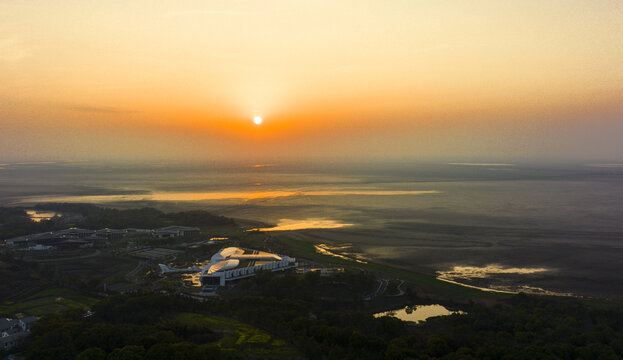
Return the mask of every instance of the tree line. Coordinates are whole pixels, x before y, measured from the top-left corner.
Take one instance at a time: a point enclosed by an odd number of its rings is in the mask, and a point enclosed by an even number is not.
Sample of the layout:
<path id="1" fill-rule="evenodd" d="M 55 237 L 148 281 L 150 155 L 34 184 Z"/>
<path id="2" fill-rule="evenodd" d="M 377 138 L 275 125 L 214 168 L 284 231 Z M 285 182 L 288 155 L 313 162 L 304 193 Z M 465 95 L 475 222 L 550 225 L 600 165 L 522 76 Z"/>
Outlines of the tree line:
<path id="1" fill-rule="evenodd" d="M 95 315 L 86 320 L 70 313 L 45 317 L 33 327 L 34 342 L 27 351 L 30 359 L 145 359 L 176 358 L 193 359 L 248 358 L 244 351 L 224 353 L 213 347 L 219 335 L 208 326 L 192 327 L 165 321 L 171 314 L 181 311 L 225 316 L 254 325 L 287 341 L 311 359 L 602 359 L 618 359 L 623 357 L 623 310 L 617 304 L 597 305 L 579 299 L 529 296 L 521 294 L 492 306 L 471 303 L 464 308 L 466 313 L 429 319 L 425 324 L 413 325 L 391 317 L 376 317 L 363 311 L 353 301 L 339 302 L 321 299 L 309 292 L 295 290 L 305 286 L 313 286 L 324 280 L 309 276 L 294 281 L 285 277 L 257 277 L 256 284 L 246 284 L 251 289 L 260 284 L 272 289 L 270 295 L 259 290 L 227 294 L 226 299 L 214 299 L 202 302 L 183 297 L 146 294 L 111 296 L 93 307 Z M 355 281 L 359 274 L 345 274 L 343 280 Z"/>
<path id="2" fill-rule="evenodd" d="M 38 222 L 31 221 L 24 208 L 12 207 L 0 207 L 0 239 L 7 239 L 12 237 L 62 229 L 73 226 L 91 229 L 112 228 L 143 228 L 152 229 L 172 225 L 205 227 L 210 226 L 231 226 L 236 224 L 232 219 L 222 216 L 215 215 L 206 211 L 198 210 L 168 213 L 150 207 L 131 209 L 117 209 L 97 206 L 90 204 L 58 203 L 51 203 L 47 204 L 38 204 L 34 208 L 38 210 L 54 211 L 69 214 L 81 214 L 80 220 L 70 224 L 55 218 Z"/>

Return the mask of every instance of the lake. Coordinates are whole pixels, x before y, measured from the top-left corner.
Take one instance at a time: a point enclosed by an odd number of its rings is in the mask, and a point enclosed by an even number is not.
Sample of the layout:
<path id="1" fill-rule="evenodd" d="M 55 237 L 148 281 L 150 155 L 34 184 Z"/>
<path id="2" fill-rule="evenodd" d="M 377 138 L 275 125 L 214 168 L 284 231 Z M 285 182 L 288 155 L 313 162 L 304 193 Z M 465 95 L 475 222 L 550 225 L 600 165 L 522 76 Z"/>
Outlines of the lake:
<path id="1" fill-rule="evenodd" d="M 108 164 L 89 162 L 25 163 L 4 165 L 0 172 L 0 203 L 24 206 L 47 201 L 92 202 L 122 207 L 153 206 L 165 211 L 205 209 L 221 215 L 264 222 L 263 230 L 296 231 L 336 255 L 343 254 L 361 261 L 378 261 L 436 276 L 448 281 L 494 290 L 623 298 L 623 177 L 623 168 L 614 164 L 528 164 L 504 162 L 484 163 L 427 163 L 394 161 L 388 162 L 222 163 L 142 163 Z"/>

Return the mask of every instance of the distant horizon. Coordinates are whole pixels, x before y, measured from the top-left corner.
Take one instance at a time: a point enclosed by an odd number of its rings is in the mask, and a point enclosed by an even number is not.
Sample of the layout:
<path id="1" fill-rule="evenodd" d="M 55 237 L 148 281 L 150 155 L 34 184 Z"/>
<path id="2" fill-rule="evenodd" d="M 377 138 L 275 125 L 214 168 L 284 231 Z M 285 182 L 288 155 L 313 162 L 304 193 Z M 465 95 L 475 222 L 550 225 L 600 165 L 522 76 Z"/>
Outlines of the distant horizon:
<path id="1" fill-rule="evenodd" d="M 623 167 L 623 159 L 609 158 L 517 158 L 507 157 L 499 158 L 489 157 L 485 158 L 427 157 L 411 157 L 397 156 L 391 157 L 373 156 L 359 157 L 317 156 L 308 156 L 306 157 L 267 157 L 263 159 L 229 158 L 144 158 L 140 159 L 132 158 L 93 158 L 85 159 L 57 158 L 0 158 L 0 167 L 12 165 L 42 165 L 63 164 L 68 165 L 73 164 L 77 165 L 84 164 L 138 164 L 161 165 L 188 165 L 212 163 L 221 164 L 233 164 L 237 165 L 246 164 L 252 167 L 270 167 L 300 163 L 323 163 L 327 164 L 334 163 L 418 163 L 430 165 L 471 166 L 508 167 L 512 166 L 548 164 L 573 165 L 580 165 L 592 167 Z"/>
<path id="2" fill-rule="evenodd" d="M 229 169 L 238 168 L 265 172 L 301 166 L 308 166 L 332 168 L 343 166 L 349 166 L 398 167 L 406 165 L 429 167 L 461 168 L 510 170 L 514 168 L 580 168 L 597 171 L 623 170 L 623 162 L 614 159 L 540 158 L 534 159 L 516 158 L 443 158 L 401 157 L 320 157 L 286 158 L 271 157 L 262 159 L 228 158 L 211 159 L 207 158 L 165 159 L 160 158 L 130 159 L 125 158 L 113 159 L 109 158 L 77 160 L 73 159 L 0 159 L 0 179 L 5 170 L 21 168 L 54 166 L 61 167 L 109 167 L 122 169 L 128 167 L 143 168 L 198 168 Z"/>
<path id="3" fill-rule="evenodd" d="M 601 158 L 516 158 L 508 157 L 498 158 L 494 157 L 480 158 L 434 157 L 403 157 L 398 156 L 390 157 L 375 156 L 358 157 L 319 156 L 293 157 L 267 157 L 261 161 L 254 161 L 254 159 L 236 158 L 144 158 L 140 159 L 124 158 L 90 158 L 86 159 L 58 158 L 0 158 L 0 166 L 10 165 L 59 164 L 102 163 L 141 163 L 158 164 L 211 162 L 222 163 L 247 163 L 256 167 L 267 167 L 276 166 L 280 163 L 294 163 L 299 161 L 312 162 L 418 162 L 425 164 L 439 164 L 459 166 L 512 166 L 521 164 L 556 163 L 582 164 L 596 166 L 623 166 L 623 158 L 619 162 L 615 159 Z"/>

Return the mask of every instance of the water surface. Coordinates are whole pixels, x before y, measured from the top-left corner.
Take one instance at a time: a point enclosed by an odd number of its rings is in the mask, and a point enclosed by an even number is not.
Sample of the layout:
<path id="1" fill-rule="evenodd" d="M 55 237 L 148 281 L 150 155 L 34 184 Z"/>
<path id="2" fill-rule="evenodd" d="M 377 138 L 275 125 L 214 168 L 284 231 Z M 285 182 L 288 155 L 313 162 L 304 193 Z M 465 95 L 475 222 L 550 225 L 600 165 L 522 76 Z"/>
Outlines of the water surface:
<path id="1" fill-rule="evenodd" d="M 388 316 L 395 317 L 403 321 L 418 323 L 423 322 L 432 317 L 445 316 L 456 314 L 464 314 L 464 311 L 452 311 L 439 304 L 435 304 L 433 305 L 421 305 L 409 306 L 402 308 L 374 314 L 375 317 L 379 317 Z"/>
<path id="2" fill-rule="evenodd" d="M 27 210 L 26 212 L 30 219 L 35 222 L 39 222 L 49 220 L 56 216 L 60 216 L 62 214 L 55 212 L 47 211 L 31 210 Z"/>
<path id="3" fill-rule="evenodd" d="M 27 205 L 45 201 L 68 201 L 93 202 L 122 207 L 153 206 L 165 211 L 204 209 L 223 215 L 277 225 L 270 231 L 298 231 L 334 254 L 387 263 L 472 286 L 508 291 L 571 293 L 578 295 L 623 298 L 623 182 L 623 167 L 613 163 L 567 164 L 523 164 L 507 161 L 449 161 L 437 163 L 400 162 L 352 163 L 309 162 L 293 164 L 260 161 L 256 163 L 152 164 L 50 163 L 4 164 L 0 173 L 0 204 Z M 348 250 L 335 250 L 348 243 Z M 517 269 L 540 269 L 536 271 L 514 271 Z M 264 163 L 271 166 L 253 166 Z"/>

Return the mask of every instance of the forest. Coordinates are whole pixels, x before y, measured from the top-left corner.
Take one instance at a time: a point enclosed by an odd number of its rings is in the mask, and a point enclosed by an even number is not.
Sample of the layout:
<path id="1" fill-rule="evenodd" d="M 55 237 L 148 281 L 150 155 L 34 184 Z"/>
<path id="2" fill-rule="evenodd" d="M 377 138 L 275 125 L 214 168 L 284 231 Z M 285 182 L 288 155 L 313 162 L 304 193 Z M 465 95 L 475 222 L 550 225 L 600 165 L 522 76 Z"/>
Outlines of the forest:
<path id="1" fill-rule="evenodd" d="M 207 301 L 199 301 L 184 297 L 149 294 L 118 295 L 102 300 L 93 307 L 94 315 L 84 319 L 79 311 L 70 311 L 60 315 L 49 315 L 42 318 L 32 330 L 34 342 L 26 349 L 29 359 L 248 359 L 271 358 L 351 359 L 618 359 L 623 356 L 623 309 L 616 304 L 571 298 L 532 296 L 520 294 L 492 305 L 471 302 L 463 308 L 465 313 L 431 319 L 417 325 L 389 317 L 375 317 L 361 308 L 361 300 L 354 298 L 345 301 L 323 300 L 313 296 L 310 291 L 299 291 L 325 281 L 313 274 L 304 276 L 260 276 L 244 286 L 250 290 Z M 217 323 L 179 322 L 181 313 L 199 316 L 217 316 L 223 322 L 241 322 L 265 332 L 295 351 L 271 347 L 258 348 L 256 344 L 228 344 L 222 340 L 226 335 Z M 351 272 L 339 280 L 356 283 L 351 291 L 366 290 L 367 274 Z"/>

